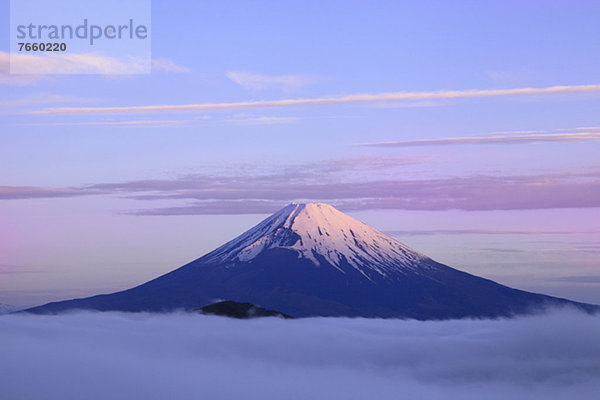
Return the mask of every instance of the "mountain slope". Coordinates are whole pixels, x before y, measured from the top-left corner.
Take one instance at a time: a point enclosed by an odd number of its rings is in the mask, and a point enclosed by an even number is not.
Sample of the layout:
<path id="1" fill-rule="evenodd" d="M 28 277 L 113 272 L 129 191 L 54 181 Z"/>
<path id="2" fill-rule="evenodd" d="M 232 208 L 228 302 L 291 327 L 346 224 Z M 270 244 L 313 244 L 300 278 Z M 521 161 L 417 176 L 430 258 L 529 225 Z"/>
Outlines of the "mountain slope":
<path id="1" fill-rule="evenodd" d="M 457 270 L 439 263 L 411 249 L 371 227 L 325 204 L 292 204 L 280 210 L 238 237 L 193 262 L 137 287 L 117 293 L 54 303 L 34 308 L 29 312 L 50 313 L 76 308 L 102 310 L 145 311 L 167 311 L 177 309 L 195 309 L 222 299 L 255 304 L 297 317 L 320 316 L 405 317 L 423 319 L 508 316 L 526 313 L 550 305 L 571 305 L 591 312 L 598 307 L 513 289 Z"/>
<path id="2" fill-rule="evenodd" d="M 0 315 L 5 314 L 7 314 L 19 310 L 19 307 L 10 305 L 8 304 L 0 303 Z"/>

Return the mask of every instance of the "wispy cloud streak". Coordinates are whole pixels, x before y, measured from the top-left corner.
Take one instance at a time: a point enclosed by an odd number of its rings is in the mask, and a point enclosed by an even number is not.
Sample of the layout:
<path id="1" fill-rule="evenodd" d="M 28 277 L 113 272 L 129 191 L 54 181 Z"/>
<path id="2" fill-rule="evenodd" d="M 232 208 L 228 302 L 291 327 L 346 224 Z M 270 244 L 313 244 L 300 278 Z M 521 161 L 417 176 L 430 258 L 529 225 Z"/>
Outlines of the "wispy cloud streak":
<path id="1" fill-rule="evenodd" d="M 533 235 L 537 236 L 542 235 L 560 235 L 583 234 L 600 234 L 600 230 L 520 230 L 501 230 L 479 229 L 442 230 L 403 230 L 385 231 L 389 235 L 394 235 L 398 236 L 407 235 L 411 236 L 428 235 Z"/>
<path id="2" fill-rule="evenodd" d="M 99 126 L 122 127 L 172 127 L 184 124 L 187 121 L 181 120 L 125 120 L 121 121 L 92 121 L 70 122 L 52 122 L 37 124 L 28 124 L 30 125 L 53 126 Z"/>
<path id="3" fill-rule="evenodd" d="M 265 125 L 286 124 L 296 122 L 300 119 L 297 117 L 285 117 L 263 116 L 243 115 L 226 120 L 226 122 L 238 125 Z"/>
<path id="4" fill-rule="evenodd" d="M 93 98 L 88 98 L 69 95 L 61 95 L 49 93 L 37 93 L 37 94 L 25 96 L 23 97 L 0 101 L 0 107 L 11 107 L 28 106 L 55 103 L 69 103 L 76 102 L 80 103 L 93 101 Z"/>
<path id="5" fill-rule="evenodd" d="M 11 265 L 1 264 L 0 265 L 0 274 L 12 275 L 23 274 L 36 273 L 40 273 L 41 271 L 40 269 L 28 266 Z"/>
<path id="6" fill-rule="evenodd" d="M 31 85 L 47 78 L 47 74 L 66 73 L 89 73 L 106 75 L 119 74 L 133 74 L 147 71 L 147 60 L 140 58 L 133 58 L 122 59 L 91 53 L 55 54 L 50 55 L 44 54 L 31 54 L 9 53 L 0 51 L 0 84 L 17 85 Z M 186 73 L 190 72 L 189 68 L 176 64 L 173 60 L 166 58 L 153 58 L 151 64 L 153 70 L 171 73 Z M 10 73 L 12 64 L 13 70 L 20 73 Z"/>
<path id="7" fill-rule="evenodd" d="M 34 199 L 39 198 L 61 198 L 82 196 L 102 194 L 106 192 L 96 190 L 69 188 L 52 188 L 29 186 L 0 186 L 0 200 Z"/>
<path id="8" fill-rule="evenodd" d="M 192 71 L 188 68 L 177 64 L 172 60 L 167 58 L 163 58 L 159 57 L 160 58 L 152 58 L 152 71 L 159 71 L 173 73 L 188 73 Z"/>
<path id="9" fill-rule="evenodd" d="M 209 103 L 174 105 L 117 106 L 111 107 L 71 107 L 49 108 L 33 111 L 32 114 L 83 114 L 106 113 L 144 113 L 182 111 L 211 111 L 218 110 L 300 106 L 354 103 L 364 103 L 398 101 L 415 101 L 449 99 L 459 99 L 512 96 L 547 95 L 587 93 L 593 93 L 600 92 L 600 85 L 578 85 L 574 86 L 556 86 L 541 88 L 526 88 L 448 91 L 422 92 L 400 92 L 369 94 L 358 94 L 334 97 L 327 97 L 255 101 L 220 103 Z"/>
<path id="10" fill-rule="evenodd" d="M 131 74 L 143 72 L 147 69 L 145 59 L 132 57 L 125 59 L 119 59 L 112 57 L 91 53 L 76 53 L 54 54 L 49 55 L 42 53 L 38 55 L 34 54 L 9 53 L 0 52 L 0 61 L 11 66 L 13 71 L 19 71 L 20 74 L 38 74 L 75 73 L 94 73 L 106 75 L 115 74 Z"/>
<path id="11" fill-rule="evenodd" d="M 572 133 L 557 133 L 535 134 L 492 135 L 469 137 L 457 137 L 433 139 L 424 139 L 405 141 L 380 142 L 359 144 L 360 146 L 373 147 L 405 147 L 428 146 L 441 146 L 471 144 L 513 144 L 532 143 L 555 142 L 563 143 L 566 142 L 583 142 L 596 141 L 600 140 L 600 132 L 576 132 Z"/>
<path id="12" fill-rule="evenodd" d="M 318 80 L 317 78 L 300 75 L 269 75 L 252 73 L 241 71 L 228 71 L 226 74 L 229 79 L 247 89 L 260 90 L 272 88 L 277 88 L 285 90 L 292 90 L 314 83 Z"/>

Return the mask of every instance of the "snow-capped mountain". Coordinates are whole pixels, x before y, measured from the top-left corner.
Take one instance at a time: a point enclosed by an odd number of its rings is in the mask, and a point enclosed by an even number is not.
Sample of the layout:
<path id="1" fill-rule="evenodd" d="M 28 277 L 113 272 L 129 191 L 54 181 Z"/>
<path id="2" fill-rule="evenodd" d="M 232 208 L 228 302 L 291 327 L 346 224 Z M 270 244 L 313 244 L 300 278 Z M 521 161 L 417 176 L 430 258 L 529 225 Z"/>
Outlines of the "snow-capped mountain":
<path id="1" fill-rule="evenodd" d="M 266 250 L 277 248 L 286 249 L 296 252 L 299 258 L 306 258 L 318 266 L 322 265 L 319 260 L 325 260 L 324 265 L 332 266 L 342 273 L 346 272 L 344 268 L 350 266 L 370 280 L 373 274 L 378 274 L 384 277 L 401 269 L 415 269 L 428 257 L 422 255 L 371 227 L 341 212 L 329 205 L 321 203 L 298 204 L 292 203 L 237 238 L 207 255 L 204 261 L 214 263 L 234 264 L 241 261 L 250 261 Z"/>
<path id="2" fill-rule="evenodd" d="M 527 313 L 548 305 L 571 305 L 589 311 L 597 311 L 599 307 L 513 289 L 457 270 L 439 263 L 326 204 L 311 203 L 288 205 L 238 237 L 193 262 L 139 286 L 122 292 L 54 303 L 34 308 L 28 311 L 45 313 L 77 308 L 83 309 L 137 311 L 165 311 L 179 309 L 196 309 L 221 299 L 252 303 L 265 308 L 275 309 L 295 317 L 325 316 L 404 317 L 423 319 L 506 316 Z"/>

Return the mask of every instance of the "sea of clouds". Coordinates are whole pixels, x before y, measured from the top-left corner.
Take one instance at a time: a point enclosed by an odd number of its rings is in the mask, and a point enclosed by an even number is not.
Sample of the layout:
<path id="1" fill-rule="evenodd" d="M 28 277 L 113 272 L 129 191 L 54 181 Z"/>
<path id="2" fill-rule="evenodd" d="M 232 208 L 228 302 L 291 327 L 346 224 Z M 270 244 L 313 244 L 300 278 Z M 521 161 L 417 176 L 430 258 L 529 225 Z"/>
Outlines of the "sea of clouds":
<path id="1" fill-rule="evenodd" d="M 479 399 L 597 399 L 600 392 L 600 317 L 584 315 L 575 311 L 559 310 L 548 314 L 515 319 L 493 320 L 416 321 L 338 318 L 232 320 L 226 318 L 185 314 L 78 313 L 56 316 L 0 315 L 0 398 L 4 400 L 23 399 L 172 399 L 177 400 L 200 399 Z"/>

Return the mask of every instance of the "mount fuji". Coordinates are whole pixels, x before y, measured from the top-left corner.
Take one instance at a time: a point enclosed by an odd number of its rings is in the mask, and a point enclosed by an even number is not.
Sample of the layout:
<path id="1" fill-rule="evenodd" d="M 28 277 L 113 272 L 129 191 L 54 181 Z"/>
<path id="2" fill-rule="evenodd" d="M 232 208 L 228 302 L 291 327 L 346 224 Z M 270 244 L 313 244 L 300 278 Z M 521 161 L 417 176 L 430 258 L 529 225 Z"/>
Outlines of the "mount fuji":
<path id="1" fill-rule="evenodd" d="M 296 317 L 331 316 L 435 319 L 475 317 L 502 317 L 530 313 L 545 307 L 570 305 L 588 312 L 598 312 L 600 307 L 515 289 L 443 265 L 328 205 L 320 203 L 289 204 L 243 234 L 200 258 L 142 285 L 116 293 L 51 303 L 27 310 L 36 313 L 55 313 L 73 309 L 164 312 L 175 310 L 191 310 L 222 300 L 248 302 Z"/>

